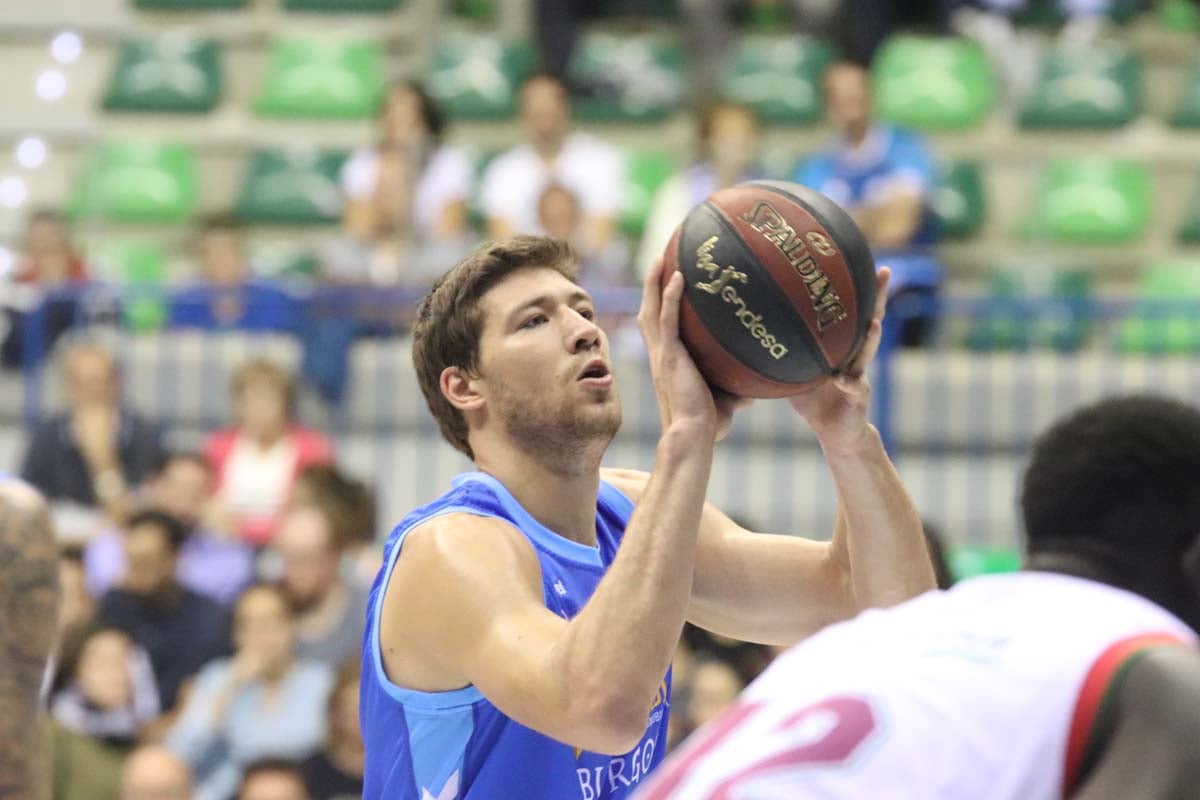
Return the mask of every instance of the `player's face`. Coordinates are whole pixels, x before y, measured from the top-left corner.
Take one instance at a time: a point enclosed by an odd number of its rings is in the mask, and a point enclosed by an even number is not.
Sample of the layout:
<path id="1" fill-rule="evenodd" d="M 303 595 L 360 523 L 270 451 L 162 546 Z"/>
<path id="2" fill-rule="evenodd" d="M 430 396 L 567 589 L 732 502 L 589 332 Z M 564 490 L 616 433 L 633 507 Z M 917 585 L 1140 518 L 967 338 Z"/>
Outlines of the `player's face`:
<path id="1" fill-rule="evenodd" d="M 481 300 L 484 321 L 480 349 L 480 390 L 486 398 L 488 412 L 496 414 L 510 436 L 523 445 L 538 451 L 565 455 L 600 440 L 606 445 L 619 428 L 621 417 L 620 404 L 612 374 L 607 337 L 595 322 L 595 307 L 588 293 L 553 269 L 535 268 L 514 273 L 488 292 Z"/>

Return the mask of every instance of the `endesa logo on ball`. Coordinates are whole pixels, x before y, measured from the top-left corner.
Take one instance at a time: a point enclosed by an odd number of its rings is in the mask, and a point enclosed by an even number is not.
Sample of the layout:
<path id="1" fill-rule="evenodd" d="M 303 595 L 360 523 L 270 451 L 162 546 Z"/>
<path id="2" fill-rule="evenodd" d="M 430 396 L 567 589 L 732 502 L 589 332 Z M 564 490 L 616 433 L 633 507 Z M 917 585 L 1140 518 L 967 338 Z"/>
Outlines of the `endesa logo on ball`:
<path id="1" fill-rule="evenodd" d="M 709 277 L 708 281 L 694 283 L 695 288 L 706 293 L 717 296 L 735 307 L 734 315 L 738 320 L 773 358 L 777 360 L 782 359 L 788 352 L 788 348 L 771 333 L 762 322 L 763 316 L 752 311 L 732 283 L 748 284 L 749 279 L 746 274 L 731 266 L 722 267 L 715 262 L 712 252 L 719 241 L 719 237 L 713 235 L 697 248 L 695 266 Z"/>

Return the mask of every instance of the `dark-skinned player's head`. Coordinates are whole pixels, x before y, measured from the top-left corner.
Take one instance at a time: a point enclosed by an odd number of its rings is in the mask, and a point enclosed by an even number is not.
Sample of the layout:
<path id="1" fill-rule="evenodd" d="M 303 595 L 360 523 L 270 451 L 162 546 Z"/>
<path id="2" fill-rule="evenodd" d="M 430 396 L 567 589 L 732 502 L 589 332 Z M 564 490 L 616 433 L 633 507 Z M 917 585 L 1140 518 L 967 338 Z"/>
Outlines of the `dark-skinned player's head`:
<path id="1" fill-rule="evenodd" d="M 1200 626 L 1200 411 L 1177 401 L 1155 396 L 1130 396 L 1105 400 L 1076 411 L 1040 435 L 1022 481 L 1021 504 L 1029 565 L 1034 568 L 1082 567 L 1089 575 L 1140 594 L 1163 606 L 1195 627 Z"/>

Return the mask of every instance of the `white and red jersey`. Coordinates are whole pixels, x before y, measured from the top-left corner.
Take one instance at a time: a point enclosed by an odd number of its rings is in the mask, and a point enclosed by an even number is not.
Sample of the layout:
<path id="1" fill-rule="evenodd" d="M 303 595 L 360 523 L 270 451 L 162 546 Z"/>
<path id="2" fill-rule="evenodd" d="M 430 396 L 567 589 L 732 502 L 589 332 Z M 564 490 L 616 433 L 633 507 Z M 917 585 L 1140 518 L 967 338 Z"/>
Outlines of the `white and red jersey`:
<path id="1" fill-rule="evenodd" d="M 1066 797 L 1073 790 L 1102 699 L 1123 666 L 1145 648 L 1166 642 L 1194 645 L 1197 637 L 1182 621 L 1140 596 L 1091 581 L 1049 573 L 1027 572 L 970 579 L 945 592 L 930 592 L 895 608 L 865 612 L 854 620 L 832 626 L 788 651 L 745 691 L 733 707 L 693 735 L 653 776 L 638 800 L 794 800 L 798 799 L 1047 800 Z"/>

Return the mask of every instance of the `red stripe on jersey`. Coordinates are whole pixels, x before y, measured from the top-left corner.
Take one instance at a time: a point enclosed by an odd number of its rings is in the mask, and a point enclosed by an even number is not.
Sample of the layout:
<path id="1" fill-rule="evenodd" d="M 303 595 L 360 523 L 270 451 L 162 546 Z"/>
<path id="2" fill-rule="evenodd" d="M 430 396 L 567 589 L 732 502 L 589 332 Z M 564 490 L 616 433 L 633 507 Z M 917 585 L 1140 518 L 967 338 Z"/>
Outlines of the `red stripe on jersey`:
<path id="1" fill-rule="evenodd" d="M 1131 664 L 1134 658 L 1153 646 L 1185 644 L 1185 640 L 1176 635 L 1164 632 L 1138 635 L 1117 641 L 1104 650 L 1094 662 L 1086 677 L 1075 704 L 1068 739 L 1063 787 L 1063 798 L 1069 797 L 1075 790 L 1080 777 L 1079 772 L 1090 741 L 1093 737 L 1097 717 L 1106 698 L 1123 669 Z"/>

